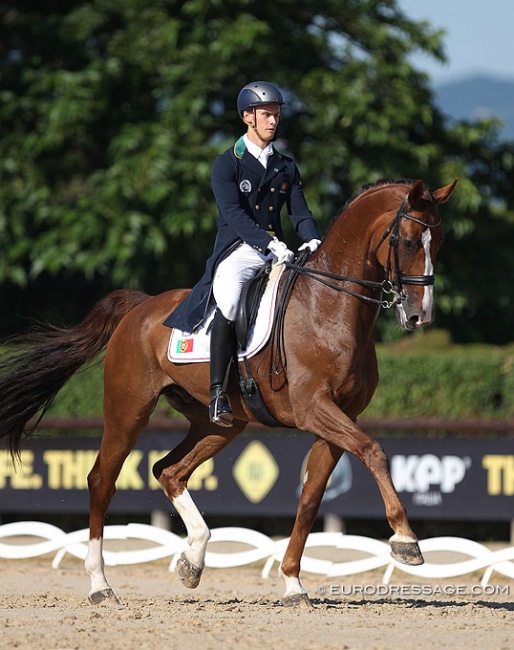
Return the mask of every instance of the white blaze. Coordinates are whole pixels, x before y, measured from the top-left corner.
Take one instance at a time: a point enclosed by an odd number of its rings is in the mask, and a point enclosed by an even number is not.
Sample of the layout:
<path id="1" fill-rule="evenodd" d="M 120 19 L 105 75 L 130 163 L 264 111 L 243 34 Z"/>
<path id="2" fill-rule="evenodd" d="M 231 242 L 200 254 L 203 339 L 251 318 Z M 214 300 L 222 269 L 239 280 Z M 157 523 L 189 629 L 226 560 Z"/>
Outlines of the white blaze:
<path id="1" fill-rule="evenodd" d="M 422 235 L 421 240 L 425 253 L 425 262 L 424 275 L 432 275 L 434 271 L 433 263 L 432 263 L 430 251 L 430 245 L 432 237 L 430 228 L 427 228 Z M 433 285 L 428 285 L 424 287 L 424 294 L 422 302 L 423 312 L 423 321 L 424 323 L 432 321 L 433 304 L 433 293 L 434 289 Z"/>

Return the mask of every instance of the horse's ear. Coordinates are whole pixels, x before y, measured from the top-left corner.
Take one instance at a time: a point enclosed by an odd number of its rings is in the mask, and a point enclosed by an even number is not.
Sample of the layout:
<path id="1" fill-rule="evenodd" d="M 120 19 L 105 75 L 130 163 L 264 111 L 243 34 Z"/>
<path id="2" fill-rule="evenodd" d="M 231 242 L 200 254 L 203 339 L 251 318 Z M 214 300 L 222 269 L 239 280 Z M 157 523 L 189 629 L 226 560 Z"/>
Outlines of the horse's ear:
<path id="1" fill-rule="evenodd" d="M 407 201 L 412 208 L 420 201 L 423 196 L 424 192 L 424 184 L 422 180 L 417 180 L 413 185 L 409 192 Z"/>
<path id="2" fill-rule="evenodd" d="M 452 183 L 433 192 L 432 191 L 432 195 L 435 200 L 437 204 L 445 203 L 450 197 L 458 181 L 457 177 Z"/>

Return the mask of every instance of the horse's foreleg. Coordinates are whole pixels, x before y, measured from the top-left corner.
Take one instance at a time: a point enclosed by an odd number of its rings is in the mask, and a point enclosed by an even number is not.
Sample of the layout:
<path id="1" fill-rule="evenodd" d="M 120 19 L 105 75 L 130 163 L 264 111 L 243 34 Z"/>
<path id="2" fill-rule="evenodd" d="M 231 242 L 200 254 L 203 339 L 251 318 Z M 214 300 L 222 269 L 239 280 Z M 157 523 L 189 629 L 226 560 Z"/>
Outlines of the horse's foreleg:
<path id="1" fill-rule="evenodd" d="M 417 537 L 410 526 L 405 508 L 401 502 L 390 474 L 389 461 L 382 447 L 375 441 L 367 437 L 366 443 L 361 446 L 356 454 L 369 470 L 375 479 L 384 501 L 387 519 L 394 533 L 390 540 L 392 557 L 403 564 L 412 565 L 419 565 L 425 563 L 419 547 Z"/>
<path id="2" fill-rule="evenodd" d="M 388 457 L 379 443 L 368 436 L 352 421 L 350 425 L 351 431 L 348 436 L 345 431 L 344 442 L 345 448 L 362 462 L 374 477 L 383 499 L 387 520 L 395 534 L 389 539 L 393 557 L 404 564 L 415 565 L 421 565 L 424 561 L 419 548 L 417 538 L 408 521 L 406 510 L 401 502 L 391 477 Z"/>
<path id="3" fill-rule="evenodd" d="M 177 564 L 177 572 L 183 584 L 187 587 L 193 589 L 197 587 L 200 581 L 205 562 L 206 547 L 210 537 L 210 532 L 201 514 L 192 499 L 187 489 L 187 482 L 194 470 L 221 450 L 239 433 L 243 430 L 245 425 L 235 426 L 218 434 L 201 434 L 193 425 L 188 435 L 175 449 L 154 465 L 153 470 L 154 475 L 161 485 L 186 526 L 189 548 L 181 556 Z M 209 423 L 204 425 L 206 430 L 212 430 L 213 426 Z"/>
<path id="4" fill-rule="evenodd" d="M 373 476 L 379 488 L 384 502 L 387 519 L 394 533 L 390 539 L 392 555 L 395 559 L 405 564 L 418 565 L 424 561 L 419 548 L 416 536 L 412 530 L 408 521 L 406 511 L 400 500 L 391 478 L 388 458 L 379 443 L 368 436 L 358 427 L 356 423 L 345 414 L 331 401 L 322 394 L 318 396 L 318 409 L 314 412 L 306 412 L 303 418 L 299 417 L 297 425 L 301 429 L 315 432 L 319 436 L 331 444 L 356 456 L 363 463 Z"/>
<path id="5" fill-rule="evenodd" d="M 311 606 L 307 593 L 301 584 L 299 576 L 301 559 L 309 533 L 317 516 L 320 504 L 329 478 L 343 452 L 338 448 L 319 438 L 315 442 L 310 452 L 303 480 L 303 486 L 294 526 L 280 569 L 282 576 L 285 581 L 286 590 L 281 600 L 282 604 L 286 606 Z"/>

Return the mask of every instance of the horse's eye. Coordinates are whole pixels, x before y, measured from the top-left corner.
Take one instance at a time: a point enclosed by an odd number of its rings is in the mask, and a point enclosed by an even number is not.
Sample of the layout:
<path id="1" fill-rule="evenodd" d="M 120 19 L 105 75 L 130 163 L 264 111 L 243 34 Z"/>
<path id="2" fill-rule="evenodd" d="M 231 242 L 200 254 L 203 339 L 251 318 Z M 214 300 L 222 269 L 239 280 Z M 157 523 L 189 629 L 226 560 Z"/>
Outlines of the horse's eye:
<path id="1" fill-rule="evenodd" d="M 414 239 L 403 239 L 402 241 L 403 247 L 406 251 L 411 252 L 415 250 L 417 245 L 417 241 L 414 237 Z"/>

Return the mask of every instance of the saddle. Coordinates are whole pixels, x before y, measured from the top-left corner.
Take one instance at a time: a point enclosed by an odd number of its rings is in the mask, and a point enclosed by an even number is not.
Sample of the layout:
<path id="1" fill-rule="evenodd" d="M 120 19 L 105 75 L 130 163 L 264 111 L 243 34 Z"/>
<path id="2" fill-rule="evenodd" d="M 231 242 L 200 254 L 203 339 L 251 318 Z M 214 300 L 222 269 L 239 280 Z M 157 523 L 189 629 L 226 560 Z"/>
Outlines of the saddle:
<path id="1" fill-rule="evenodd" d="M 256 319 L 262 297 L 267 286 L 272 266 L 269 260 L 259 271 L 255 276 L 244 284 L 241 294 L 235 324 L 235 331 L 239 350 L 244 353 L 246 349 L 251 331 Z M 242 361 L 238 364 L 240 392 L 246 404 L 250 410 L 261 423 L 267 426 L 276 428 L 285 426 L 271 415 L 262 397 L 258 383 L 252 376 L 247 356 L 243 356 Z"/>
<path id="2" fill-rule="evenodd" d="M 250 333 L 256 319 L 262 297 L 266 288 L 269 278 L 271 270 L 271 260 L 260 269 L 256 275 L 244 284 L 241 294 L 235 324 L 235 330 L 238 344 L 240 351 L 245 351 L 247 346 Z"/>
<path id="3" fill-rule="evenodd" d="M 268 281 L 272 266 L 270 261 L 250 280 L 244 285 L 238 308 L 235 327 L 237 340 L 240 350 L 244 353 L 247 343 L 249 334 L 257 316 L 260 302 Z M 262 397 L 258 382 L 253 378 L 247 356 L 243 356 L 238 366 L 240 392 L 247 406 L 257 420 L 266 426 L 276 428 L 292 428 L 276 420 L 269 411 Z M 276 333 L 281 331 L 283 324 L 283 318 L 292 289 L 299 273 L 295 271 L 288 275 L 278 299 L 273 320 L 271 336 L 273 347 Z M 303 266 L 308 256 L 308 252 L 306 251 L 296 257 L 295 261 L 298 266 Z"/>

